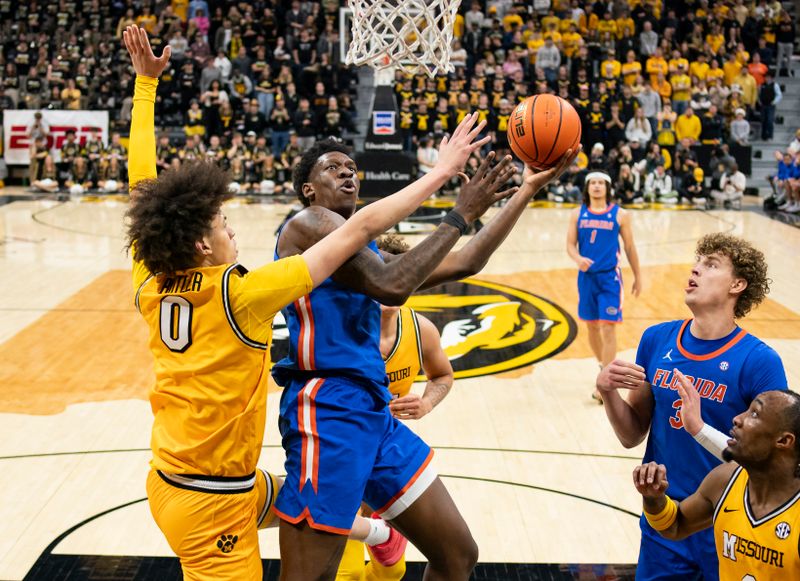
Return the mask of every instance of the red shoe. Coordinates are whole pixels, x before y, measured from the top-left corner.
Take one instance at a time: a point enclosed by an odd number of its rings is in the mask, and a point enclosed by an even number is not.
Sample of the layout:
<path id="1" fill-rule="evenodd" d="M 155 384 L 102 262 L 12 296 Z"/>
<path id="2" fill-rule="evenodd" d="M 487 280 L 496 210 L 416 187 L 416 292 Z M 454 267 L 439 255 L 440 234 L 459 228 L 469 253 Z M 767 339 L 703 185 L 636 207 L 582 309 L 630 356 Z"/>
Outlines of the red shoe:
<path id="1" fill-rule="evenodd" d="M 408 541 L 405 537 L 392 527 L 390 527 L 390 533 L 389 539 L 383 543 L 376 545 L 367 547 L 372 557 L 376 562 L 385 567 L 389 567 L 397 563 L 403 557 Z M 372 518 L 382 518 L 373 513 Z"/>

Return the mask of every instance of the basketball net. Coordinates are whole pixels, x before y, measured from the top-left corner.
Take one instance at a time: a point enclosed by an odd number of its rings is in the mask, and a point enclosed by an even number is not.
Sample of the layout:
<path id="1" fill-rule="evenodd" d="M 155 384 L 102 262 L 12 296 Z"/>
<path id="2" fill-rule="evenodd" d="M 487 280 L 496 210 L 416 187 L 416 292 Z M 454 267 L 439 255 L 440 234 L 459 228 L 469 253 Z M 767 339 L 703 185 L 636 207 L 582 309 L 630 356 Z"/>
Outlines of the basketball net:
<path id="1" fill-rule="evenodd" d="M 454 71 L 454 66 L 450 63 L 453 35 L 453 26 L 461 0 L 348 0 L 353 15 L 352 28 L 352 39 L 345 60 L 346 64 L 370 66 L 377 70 L 400 68 L 408 73 L 415 74 L 423 72 L 431 77 Z"/>

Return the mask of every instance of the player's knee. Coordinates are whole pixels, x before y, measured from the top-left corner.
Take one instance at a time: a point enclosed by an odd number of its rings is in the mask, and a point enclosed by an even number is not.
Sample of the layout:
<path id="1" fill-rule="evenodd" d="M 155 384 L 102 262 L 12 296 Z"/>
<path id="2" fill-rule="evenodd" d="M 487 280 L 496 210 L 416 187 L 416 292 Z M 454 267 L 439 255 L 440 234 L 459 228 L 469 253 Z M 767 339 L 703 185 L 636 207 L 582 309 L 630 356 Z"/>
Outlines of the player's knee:
<path id="1" fill-rule="evenodd" d="M 605 338 L 614 338 L 616 334 L 616 328 L 614 324 L 610 323 L 607 323 L 600 325 L 600 331 L 601 335 Z"/>
<path id="2" fill-rule="evenodd" d="M 431 566 L 438 570 L 445 571 L 449 574 L 462 575 L 467 578 L 474 568 L 478 561 L 479 551 L 477 544 L 467 530 L 467 534 L 457 542 L 448 544 L 440 559 L 430 560 Z"/>

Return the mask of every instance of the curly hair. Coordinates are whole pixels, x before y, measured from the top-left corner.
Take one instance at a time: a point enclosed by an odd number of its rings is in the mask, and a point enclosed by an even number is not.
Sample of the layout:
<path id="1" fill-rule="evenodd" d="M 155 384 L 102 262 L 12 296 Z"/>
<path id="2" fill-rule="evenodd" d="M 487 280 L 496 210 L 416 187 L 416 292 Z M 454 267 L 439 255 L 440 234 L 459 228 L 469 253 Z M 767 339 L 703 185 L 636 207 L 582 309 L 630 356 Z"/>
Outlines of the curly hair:
<path id="1" fill-rule="evenodd" d="M 292 176 L 293 186 L 298 198 L 306 207 L 310 205 L 310 201 L 303 195 L 302 188 L 303 184 L 308 182 L 312 170 L 318 159 L 327 153 L 332 152 L 339 152 L 349 156 L 351 152 L 350 148 L 333 138 L 328 138 L 317 142 L 302 155 L 301 159 L 293 171 Z"/>
<path id="2" fill-rule="evenodd" d="M 195 243 L 209 232 L 212 222 L 224 202 L 233 196 L 228 188 L 230 180 L 228 174 L 211 162 L 200 161 L 183 164 L 180 168 L 163 172 L 158 179 L 140 181 L 135 187 L 136 198 L 125 214 L 128 220 L 126 249 L 134 248 L 134 260 L 142 261 L 151 273 L 173 274 L 178 271 L 195 267 L 197 263 Z"/>
<path id="3" fill-rule="evenodd" d="M 697 242 L 696 254 L 700 256 L 708 256 L 715 253 L 728 257 L 733 265 L 734 276 L 744 279 L 747 283 L 747 287 L 739 296 L 736 303 L 734 313 L 735 318 L 742 318 L 751 310 L 762 302 L 770 291 L 769 286 L 772 282 L 767 275 L 767 265 L 764 254 L 742 238 L 722 233 L 713 233 L 703 237 Z"/>
<path id="4" fill-rule="evenodd" d="M 377 245 L 379 249 L 393 255 L 401 255 L 408 251 L 410 248 L 409 244 L 401 236 L 394 234 L 386 234 L 377 239 Z"/>

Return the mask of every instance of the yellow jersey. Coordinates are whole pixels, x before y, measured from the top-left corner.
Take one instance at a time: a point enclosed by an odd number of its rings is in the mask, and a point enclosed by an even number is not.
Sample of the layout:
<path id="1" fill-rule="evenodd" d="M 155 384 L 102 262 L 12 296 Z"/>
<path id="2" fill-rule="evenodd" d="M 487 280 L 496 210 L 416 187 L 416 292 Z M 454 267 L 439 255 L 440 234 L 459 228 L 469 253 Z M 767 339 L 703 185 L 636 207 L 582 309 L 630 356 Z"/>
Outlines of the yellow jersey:
<path id="1" fill-rule="evenodd" d="M 800 555 L 798 547 L 800 540 L 800 491 L 785 503 L 760 519 L 755 519 L 751 513 L 748 492 L 748 473 L 740 466 L 733 474 L 715 509 L 714 518 L 714 534 L 719 563 L 719 576 L 721 581 L 796 579 L 800 579 Z"/>
<path id="2" fill-rule="evenodd" d="M 300 255 L 268 264 L 250 273 L 237 264 L 193 268 L 168 276 L 150 273 L 142 262 L 133 262 L 133 286 L 136 306 L 150 328 L 149 345 L 155 361 L 156 383 L 149 394 L 154 418 L 151 440 L 153 468 L 172 473 L 210 476 L 241 477 L 254 473 L 263 441 L 272 320 L 281 307 L 311 292 L 313 283 L 304 260 Z M 132 119 L 129 164 L 129 180 L 133 190 L 141 180 L 156 178 L 156 158 L 154 108 L 157 80 L 137 75 Z"/>
<path id="3" fill-rule="evenodd" d="M 423 360 L 419 324 L 415 313 L 411 308 L 403 306 L 399 310 L 397 320 L 397 332 L 395 342 L 389 354 L 385 359 L 386 371 L 389 381 L 389 391 L 395 397 L 403 397 L 409 393 L 412 385 L 422 368 Z"/>
<path id="4" fill-rule="evenodd" d="M 255 471 L 264 435 L 272 319 L 283 306 L 311 292 L 313 285 L 304 260 L 300 255 L 270 263 L 252 272 L 237 264 L 190 269 L 171 276 L 149 276 L 143 266 L 136 268 L 139 277 L 146 276 L 136 292 L 135 304 L 150 328 L 149 347 L 155 361 L 156 383 L 149 395 L 154 418 L 151 440 L 153 468 L 172 473 L 217 476 L 247 476 Z"/>

